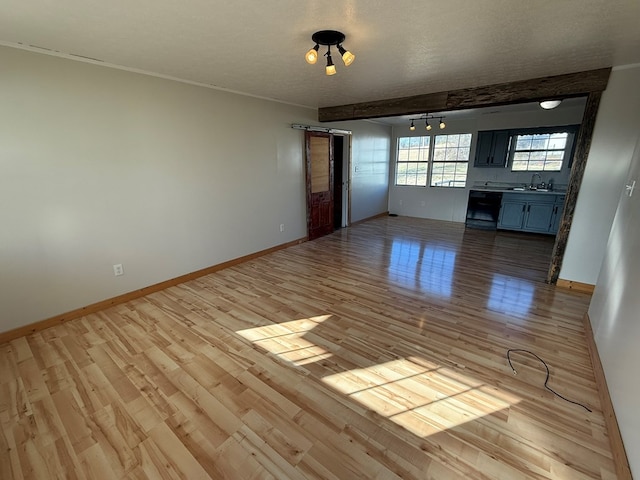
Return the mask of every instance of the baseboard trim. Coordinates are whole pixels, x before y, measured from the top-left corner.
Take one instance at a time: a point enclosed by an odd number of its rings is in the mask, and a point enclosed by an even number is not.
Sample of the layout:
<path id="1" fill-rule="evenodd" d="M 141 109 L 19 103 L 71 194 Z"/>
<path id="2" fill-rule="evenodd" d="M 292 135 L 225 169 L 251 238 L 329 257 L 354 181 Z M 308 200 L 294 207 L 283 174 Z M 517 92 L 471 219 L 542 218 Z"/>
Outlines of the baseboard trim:
<path id="1" fill-rule="evenodd" d="M 568 289 L 583 293 L 593 294 L 595 289 L 595 285 L 562 279 L 558 279 L 556 285 L 557 287 L 562 288 Z"/>
<path id="2" fill-rule="evenodd" d="M 609 392 L 604 372 L 598 352 L 588 312 L 583 317 L 585 328 L 585 333 L 589 352 L 594 372 L 596 383 L 610 443 L 617 476 L 619 480 L 633 480 L 628 460 L 617 420 Z"/>
<path id="3" fill-rule="evenodd" d="M 47 328 L 120 304 L 139 298 L 144 296 L 209 274 L 298 244 L 305 242 L 309 239 L 305 237 L 300 239 L 279 245 L 199 270 L 152 285 L 85 306 L 56 316 L 0 333 L 0 344 L 5 343 L 20 337 L 41 331 Z"/>
<path id="4" fill-rule="evenodd" d="M 380 213 L 351 223 L 349 226 L 354 226 L 359 224 L 364 223 L 377 218 L 385 217 L 389 216 L 389 212 L 385 210 L 385 212 Z"/>

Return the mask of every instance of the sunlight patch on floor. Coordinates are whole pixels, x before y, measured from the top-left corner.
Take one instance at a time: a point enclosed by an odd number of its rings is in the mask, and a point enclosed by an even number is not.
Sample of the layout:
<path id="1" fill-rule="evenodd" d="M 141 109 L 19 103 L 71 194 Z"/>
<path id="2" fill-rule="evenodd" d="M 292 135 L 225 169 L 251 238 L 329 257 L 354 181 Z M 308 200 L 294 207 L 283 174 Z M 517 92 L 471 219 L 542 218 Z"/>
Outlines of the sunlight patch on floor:
<path id="1" fill-rule="evenodd" d="M 425 360 L 409 357 L 371 366 L 366 368 L 354 369 L 324 377 L 323 382 L 404 428 L 421 437 L 427 436 L 508 408 L 522 400 L 514 395 L 500 390 L 483 382 L 472 379 L 450 368 L 434 364 L 430 366 Z"/>
<path id="2" fill-rule="evenodd" d="M 318 361 L 331 357 L 332 353 L 313 343 L 303 338 L 307 334 L 323 322 L 332 317 L 332 315 L 320 315 L 281 323 L 252 328 L 236 332 L 248 340 L 280 358 L 299 366 Z"/>
<path id="3" fill-rule="evenodd" d="M 418 436 L 424 437 L 506 409 L 520 402 L 519 397 L 461 373 L 458 369 L 437 364 L 421 357 L 410 356 L 361 368 L 349 369 L 322 377 L 322 381 L 332 388 Z M 331 317 L 331 314 L 312 317 L 242 330 L 237 333 L 272 354 L 297 366 L 301 366 L 331 357 L 333 353 L 303 338 Z"/>

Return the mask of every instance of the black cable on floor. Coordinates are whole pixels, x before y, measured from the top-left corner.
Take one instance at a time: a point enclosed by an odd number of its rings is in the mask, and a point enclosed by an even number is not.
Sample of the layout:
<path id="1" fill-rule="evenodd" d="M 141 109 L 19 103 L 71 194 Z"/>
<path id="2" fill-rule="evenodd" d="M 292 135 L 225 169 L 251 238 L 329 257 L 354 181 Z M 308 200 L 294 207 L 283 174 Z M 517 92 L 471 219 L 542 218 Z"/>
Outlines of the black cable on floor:
<path id="1" fill-rule="evenodd" d="M 593 412 L 588 407 L 581 403 L 568 399 L 555 391 L 548 386 L 550 375 L 549 367 L 544 360 L 534 353 L 530 351 L 522 349 L 509 349 L 506 354 L 508 362 L 514 374 L 517 374 L 517 372 L 513 366 L 510 356 L 512 352 L 521 353 L 526 353 L 531 355 L 538 359 L 544 366 L 546 370 L 546 378 L 544 383 L 544 387 L 551 392 L 560 398 L 570 403 L 578 405 L 582 407 L 589 412 Z"/>

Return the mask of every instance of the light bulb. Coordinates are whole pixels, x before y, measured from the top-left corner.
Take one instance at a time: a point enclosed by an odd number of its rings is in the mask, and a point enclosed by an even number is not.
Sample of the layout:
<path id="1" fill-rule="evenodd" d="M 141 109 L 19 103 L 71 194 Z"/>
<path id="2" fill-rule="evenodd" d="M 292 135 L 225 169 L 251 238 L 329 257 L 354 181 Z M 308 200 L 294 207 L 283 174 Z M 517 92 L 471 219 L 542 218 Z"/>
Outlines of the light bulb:
<path id="1" fill-rule="evenodd" d="M 414 123 L 412 120 L 410 127 L 409 126 L 410 131 L 415 131 L 416 128 Z"/>
<path id="2" fill-rule="evenodd" d="M 327 63 L 325 71 L 326 71 L 326 75 L 330 76 L 336 74 L 336 69 L 331 56 L 330 51 L 328 51 L 326 55 L 327 57 Z"/>
<path id="3" fill-rule="evenodd" d="M 344 61 L 345 66 L 349 66 L 355 59 L 355 54 L 354 56 L 351 52 L 347 51 L 346 53 L 342 55 L 343 63 Z"/>
<path id="4" fill-rule="evenodd" d="M 352 52 L 346 50 L 340 45 L 337 46 L 337 47 L 342 57 L 343 63 L 344 61 L 345 66 L 349 66 L 355 59 L 355 55 L 351 53 Z"/>
<path id="5" fill-rule="evenodd" d="M 314 64 L 317 62 L 319 45 L 316 45 L 306 53 L 305 58 L 306 62 L 310 64 Z"/>
<path id="6" fill-rule="evenodd" d="M 446 125 L 446 124 L 441 120 L 439 124 L 439 128 L 441 129 L 445 129 Z"/>
<path id="7" fill-rule="evenodd" d="M 432 126 L 427 122 L 425 129 L 428 131 L 430 131 L 432 128 Z"/>

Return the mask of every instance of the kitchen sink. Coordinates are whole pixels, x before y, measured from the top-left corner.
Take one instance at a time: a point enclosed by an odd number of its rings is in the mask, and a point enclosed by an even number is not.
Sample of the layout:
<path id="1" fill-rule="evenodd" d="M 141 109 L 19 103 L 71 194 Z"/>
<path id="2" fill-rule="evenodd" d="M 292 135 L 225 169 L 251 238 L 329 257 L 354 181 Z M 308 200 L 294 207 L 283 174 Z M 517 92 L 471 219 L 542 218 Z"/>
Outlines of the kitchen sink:
<path id="1" fill-rule="evenodd" d="M 516 191 L 538 192 L 548 192 L 551 190 L 544 188 L 535 188 L 517 187 L 510 187 L 509 190 Z"/>

